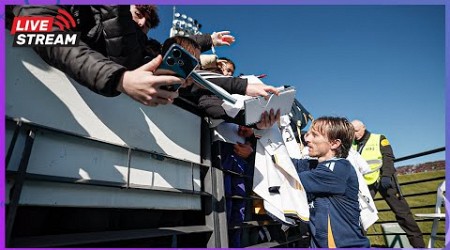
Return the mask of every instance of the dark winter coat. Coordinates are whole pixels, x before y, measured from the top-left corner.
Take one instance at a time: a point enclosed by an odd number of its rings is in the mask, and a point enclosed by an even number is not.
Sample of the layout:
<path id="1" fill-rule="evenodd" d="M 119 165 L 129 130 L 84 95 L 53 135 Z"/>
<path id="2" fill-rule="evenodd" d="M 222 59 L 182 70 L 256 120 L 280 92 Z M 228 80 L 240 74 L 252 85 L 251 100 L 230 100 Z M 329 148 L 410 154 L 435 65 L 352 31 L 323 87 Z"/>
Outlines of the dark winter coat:
<path id="1" fill-rule="evenodd" d="M 35 47 L 34 50 L 49 64 L 61 70 L 81 84 L 99 94 L 106 96 L 116 96 L 120 94 L 116 89 L 121 77 L 126 70 L 132 70 L 137 68 L 155 57 L 160 50 L 158 41 L 148 39 L 133 20 L 128 5 L 110 6 L 90 6 L 86 5 L 68 6 L 24 6 L 16 6 L 13 10 L 15 16 L 58 16 L 58 8 L 63 8 L 71 14 L 76 22 L 76 27 L 71 30 L 81 34 L 80 44 L 76 47 Z M 207 34 L 194 38 L 201 46 L 203 51 L 210 50 L 212 43 L 211 36 Z M 151 50 L 145 49 L 148 45 L 153 46 Z M 59 30 L 55 25 L 54 30 Z M 149 54 L 149 50 L 154 52 Z"/>

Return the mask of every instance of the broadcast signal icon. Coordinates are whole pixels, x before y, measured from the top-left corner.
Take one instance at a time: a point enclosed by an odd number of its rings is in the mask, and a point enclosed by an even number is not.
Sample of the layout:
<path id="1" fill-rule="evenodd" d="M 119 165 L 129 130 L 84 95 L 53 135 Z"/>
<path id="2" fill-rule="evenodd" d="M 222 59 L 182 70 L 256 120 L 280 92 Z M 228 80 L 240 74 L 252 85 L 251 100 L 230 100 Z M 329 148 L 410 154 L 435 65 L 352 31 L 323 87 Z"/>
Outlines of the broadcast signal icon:
<path id="1" fill-rule="evenodd" d="M 58 26 L 61 31 L 63 31 L 66 29 L 75 28 L 76 26 L 75 20 L 73 18 L 66 10 L 62 9 L 58 9 L 58 13 L 59 13 L 54 21 L 54 25 Z M 70 24 L 69 22 L 70 20 Z"/>

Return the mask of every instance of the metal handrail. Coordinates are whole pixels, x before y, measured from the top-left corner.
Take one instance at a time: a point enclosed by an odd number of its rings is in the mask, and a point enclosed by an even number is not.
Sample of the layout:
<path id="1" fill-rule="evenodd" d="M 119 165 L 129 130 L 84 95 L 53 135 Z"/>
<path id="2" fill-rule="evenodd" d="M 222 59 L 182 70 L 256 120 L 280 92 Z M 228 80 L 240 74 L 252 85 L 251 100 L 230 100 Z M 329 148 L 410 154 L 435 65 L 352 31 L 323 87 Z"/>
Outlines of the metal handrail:
<path id="1" fill-rule="evenodd" d="M 422 152 L 398 158 L 393 161 L 398 162 L 408 160 L 415 158 L 432 154 L 440 152 L 445 151 L 445 147 L 442 147 Z M 404 186 L 408 185 L 415 184 L 432 181 L 445 180 L 445 176 L 443 177 L 439 177 L 427 178 L 418 180 L 403 182 L 405 183 L 399 183 L 400 186 Z M 373 237 L 387 235 L 402 235 L 402 233 L 387 233 L 379 232 L 378 233 L 376 229 L 375 232 L 368 233 L 367 236 Z M 411 197 L 425 195 L 435 194 L 437 192 L 434 190 L 432 191 L 426 191 L 418 193 L 412 194 L 402 195 L 405 197 Z M 425 205 L 421 206 L 411 207 L 411 209 L 424 208 L 432 208 L 436 205 L 434 204 L 430 205 Z M 390 220 L 386 221 L 378 221 L 374 224 L 379 225 L 383 223 L 387 223 L 398 222 L 394 220 Z M 377 211 L 381 212 L 387 212 L 392 210 L 388 209 L 381 209 Z M 433 221 L 429 219 L 424 219 L 417 222 L 422 222 Z M 423 235 L 430 235 L 430 232 L 423 232 Z M 373 200 L 375 201 L 382 200 L 381 197 Z M 443 235 L 443 233 L 438 233 L 438 235 Z"/>
<path id="2" fill-rule="evenodd" d="M 404 186 L 414 184 L 425 182 L 427 182 L 441 180 L 445 179 L 445 175 L 444 177 L 437 177 L 425 179 L 421 179 L 412 181 L 410 181 L 399 183 L 399 185 Z"/>
<path id="3" fill-rule="evenodd" d="M 445 147 L 441 147 L 441 148 L 434 149 L 432 150 L 426 151 L 419 153 L 411 155 L 398 158 L 394 159 L 394 162 L 398 162 L 411 159 L 436 153 L 440 152 L 445 151 Z"/>

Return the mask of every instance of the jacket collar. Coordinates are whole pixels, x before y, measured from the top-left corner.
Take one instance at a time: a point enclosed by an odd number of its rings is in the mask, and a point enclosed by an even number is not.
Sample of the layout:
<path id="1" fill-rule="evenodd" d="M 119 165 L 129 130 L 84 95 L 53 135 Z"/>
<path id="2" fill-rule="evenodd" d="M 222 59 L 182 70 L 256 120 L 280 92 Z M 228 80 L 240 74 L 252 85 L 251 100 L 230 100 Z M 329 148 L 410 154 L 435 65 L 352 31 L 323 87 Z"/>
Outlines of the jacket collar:
<path id="1" fill-rule="evenodd" d="M 356 140 L 356 141 L 358 144 L 362 142 L 366 142 L 369 138 L 371 133 L 370 131 L 366 130 L 364 134 L 361 138 L 360 140 Z"/>

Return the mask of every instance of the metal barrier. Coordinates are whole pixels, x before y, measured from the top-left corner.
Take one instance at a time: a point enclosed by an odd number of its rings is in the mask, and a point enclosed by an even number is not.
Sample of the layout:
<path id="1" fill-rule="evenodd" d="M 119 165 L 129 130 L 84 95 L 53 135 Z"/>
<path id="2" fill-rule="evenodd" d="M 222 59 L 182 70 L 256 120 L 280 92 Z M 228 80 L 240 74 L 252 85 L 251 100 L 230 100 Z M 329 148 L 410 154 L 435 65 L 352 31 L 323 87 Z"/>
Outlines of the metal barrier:
<path id="1" fill-rule="evenodd" d="M 410 209 L 414 215 L 415 211 L 421 209 L 424 211 L 434 212 L 436 189 L 439 183 L 445 180 L 445 174 L 440 176 L 409 181 L 399 183 L 401 188 L 419 186 L 422 184 L 432 182 L 436 182 L 436 187 L 428 190 L 422 190 L 412 193 L 411 192 L 401 195 L 405 198 L 411 200 L 427 196 L 433 196 L 432 202 L 426 204 L 422 204 L 410 206 Z M 385 239 L 380 239 L 386 235 L 406 235 L 406 233 L 383 233 L 381 229 L 381 224 L 388 223 L 396 223 L 396 220 L 384 220 L 380 218 L 369 230 L 367 234 L 371 240 L 373 246 L 380 247 L 386 247 L 381 243 Z M 445 147 L 442 147 L 431 150 L 398 158 L 393 161 L 395 162 L 399 162 L 445 151 Z M 416 220 L 423 233 L 426 243 L 431 232 L 431 227 L 428 227 L 424 224 L 430 223 L 434 220 L 431 219 L 419 219 L 421 220 Z M 378 209 L 379 213 L 392 213 L 390 208 L 382 208 Z M 373 200 L 376 202 L 385 201 L 382 197 L 377 197 Z M 442 236 L 446 233 L 442 230 L 437 234 Z"/>
<path id="2" fill-rule="evenodd" d="M 138 247 L 146 246 L 157 247 L 229 247 L 229 239 L 237 232 L 241 232 L 242 243 L 239 247 L 306 247 L 310 244 L 306 235 L 307 230 L 306 223 L 291 229 L 286 233 L 281 230 L 281 223 L 275 221 L 267 215 L 258 215 L 254 213 L 253 202 L 262 199 L 252 194 L 253 167 L 246 175 L 222 168 L 220 161 L 220 145 L 216 143 L 211 144 L 211 130 L 202 124 L 202 146 L 203 164 L 198 164 L 151 151 L 111 143 L 17 119 L 6 117 L 6 122 L 13 132 L 6 156 L 6 178 L 11 187 L 7 206 L 6 235 L 8 247 Z M 52 134 L 77 140 L 84 144 L 94 144 L 98 147 L 107 147 L 113 150 L 118 150 L 127 158 L 128 170 L 134 154 L 142 154 L 158 161 L 169 161 L 192 168 L 201 168 L 202 190 L 157 187 L 149 185 L 137 185 L 130 183 L 130 178 L 121 182 L 58 176 L 53 173 L 41 174 L 29 172 L 28 163 L 33 150 L 40 146 L 33 142 L 44 134 Z M 144 193 L 148 196 L 157 195 L 188 197 L 200 197 L 202 205 L 199 211 L 185 211 L 182 216 L 176 211 L 151 210 L 141 217 L 142 220 L 158 220 L 157 215 L 166 214 L 166 218 L 162 218 L 157 222 L 132 224 L 116 222 L 125 218 L 135 221 L 142 211 L 137 209 L 120 208 L 80 207 L 62 207 L 47 205 L 39 206 L 20 203 L 26 185 L 31 183 L 49 183 L 55 187 L 67 185 L 75 186 L 80 189 L 108 188 L 116 192 L 137 191 Z M 247 194 L 244 196 L 232 195 L 226 196 L 224 189 L 224 175 L 246 178 Z M 226 201 L 244 201 L 246 211 L 245 220 L 238 223 L 226 222 Z M 94 217 L 100 213 L 109 216 L 100 216 L 107 224 L 76 225 L 68 225 L 73 212 L 88 220 L 101 220 Z M 38 220 L 28 229 L 30 216 L 34 216 L 33 220 Z M 182 221 L 174 221 L 170 218 L 172 215 Z M 53 221 L 52 216 L 58 217 L 60 221 Z M 55 226 L 64 228 L 58 231 Z M 75 220 L 81 219 L 74 215 Z"/>
<path id="3" fill-rule="evenodd" d="M 256 214 L 255 209 L 254 202 L 262 202 L 262 198 L 252 193 L 253 179 L 253 173 L 252 160 L 249 160 L 248 170 L 244 173 L 239 173 L 229 169 L 225 169 L 221 164 L 221 152 L 224 146 L 221 142 L 214 142 L 212 149 L 212 168 L 220 171 L 222 178 L 221 188 L 225 187 L 225 178 L 235 178 L 240 178 L 245 184 L 245 195 L 225 194 L 225 200 L 227 205 L 225 209 L 231 210 L 230 204 L 237 202 L 244 204 L 242 207 L 245 211 L 245 215 L 242 221 L 229 221 L 225 224 L 221 224 L 221 230 L 227 233 L 229 243 L 228 247 L 255 248 L 273 248 L 277 247 L 290 248 L 305 248 L 309 247 L 309 237 L 307 224 L 302 222 L 298 225 L 290 228 L 285 233 L 281 228 L 281 223 L 272 219 L 268 214 Z M 236 243 L 236 238 L 239 238 L 239 244 Z M 233 211 L 228 211 L 228 213 L 233 213 Z"/>
<path id="4" fill-rule="evenodd" d="M 198 164 L 151 151 L 114 144 L 47 127 L 32 123 L 6 117 L 7 126 L 14 127 L 14 132 L 6 156 L 6 166 L 12 167 L 6 170 L 6 177 L 10 190 L 7 204 L 6 227 L 6 243 L 8 247 L 63 247 L 67 246 L 92 247 L 128 247 L 132 246 L 139 247 L 145 246 L 160 247 L 222 247 L 226 242 L 218 238 L 217 222 L 211 217 L 217 217 L 218 209 L 218 197 L 224 197 L 221 193 L 213 192 L 214 187 L 208 184 L 215 177 L 207 160 L 202 164 Z M 89 143 L 118 150 L 128 157 L 128 170 L 133 156 L 137 154 L 143 154 L 157 161 L 167 161 L 190 168 L 199 168 L 202 173 L 202 190 L 159 187 L 148 185 L 139 185 L 131 184 L 129 178 L 123 182 L 106 181 L 91 179 L 64 177 L 51 174 L 35 174 L 27 171 L 28 163 L 32 150 L 36 150 L 35 140 L 42 132 L 75 139 L 85 143 Z M 109 189 L 115 192 L 139 192 L 148 196 L 156 195 L 160 197 L 200 197 L 202 210 L 184 211 L 153 209 L 145 210 L 139 209 L 96 207 L 94 202 L 88 207 L 68 206 L 29 205 L 20 203 L 24 192 L 25 184 L 53 183 L 56 188 L 60 186 L 75 185 L 80 189 Z M 122 221 L 128 219 L 136 222 L 138 217 L 150 223 L 137 223 Z M 84 221 L 97 220 L 101 223 L 92 222 L 87 225 L 75 221 L 80 219 Z M 180 221 L 175 221 L 169 216 L 178 216 Z M 20 162 L 16 168 L 17 160 L 20 153 Z M 70 225 L 66 222 L 75 222 L 76 226 Z M 209 159 L 208 152 L 204 152 L 204 156 Z M 162 219 L 157 218 L 162 215 L 169 215 Z M 207 135 L 205 140 L 209 140 Z M 56 217 L 56 221 L 51 218 Z M 72 214 L 76 213 L 78 217 Z"/>
<path id="5" fill-rule="evenodd" d="M 6 176 L 11 185 L 6 223 L 6 236 L 8 247 L 59 247 L 63 246 L 116 247 L 139 247 L 143 246 L 160 247 L 229 247 L 229 240 L 238 231 L 241 235 L 241 247 L 256 247 L 260 248 L 277 247 L 309 247 L 306 223 L 284 233 L 281 229 L 281 224 L 266 215 L 259 215 L 254 212 L 254 202 L 262 199 L 251 193 L 253 171 L 244 174 L 225 169 L 221 166 L 220 147 L 218 143 L 211 144 L 211 136 L 206 124 L 202 124 L 203 136 L 202 150 L 203 164 L 198 164 L 151 151 L 114 144 L 70 133 L 7 117 L 7 125 L 14 126 L 11 142 L 6 153 L 6 166 L 19 163 L 17 169 L 6 169 Z M 74 211 L 85 214 L 97 212 L 91 208 L 80 209 L 41 207 L 35 206 L 29 207 L 19 204 L 24 184 L 29 182 L 41 182 L 92 187 L 111 188 L 118 190 L 138 190 L 150 194 L 158 194 L 188 196 L 196 196 L 201 198 L 201 210 L 197 212 L 184 212 L 179 218 L 186 222 L 170 225 L 166 223 L 158 224 L 154 227 L 145 227 L 133 228 L 133 226 L 114 226 L 112 230 L 57 232 L 57 234 L 46 227 L 43 234 L 33 235 L 17 234 L 17 230 L 27 230 L 23 225 L 28 225 L 26 219 L 44 209 L 50 209 L 48 213 L 67 214 Z M 138 153 L 147 155 L 154 159 L 162 161 L 170 161 L 187 166 L 201 168 L 202 190 L 175 188 L 165 188 L 131 184 L 129 180 L 122 182 L 100 181 L 31 173 L 27 172 L 28 159 L 35 146 L 33 142 L 42 132 L 56 134 L 120 150 L 128 155 L 128 169 L 132 156 Z M 224 175 L 246 179 L 247 194 L 243 196 L 224 194 Z M 243 201 L 246 209 L 244 221 L 236 223 L 227 222 L 226 213 L 226 202 L 231 201 Z M 142 211 L 131 211 L 126 209 L 102 210 L 103 212 L 112 214 L 113 221 L 118 217 L 135 218 Z M 445 180 L 445 175 L 400 183 L 403 187 L 428 182 Z M 445 151 L 443 147 L 428 151 L 396 159 L 397 162 L 435 153 Z M 407 199 L 436 194 L 436 189 L 404 194 Z M 420 209 L 432 209 L 435 203 L 411 206 L 411 210 Z M 179 212 L 154 210 L 149 213 L 168 215 L 179 215 Z M 378 237 L 384 235 L 380 232 L 369 230 L 368 237 Z M 17 154 L 12 158 L 14 149 L 21 152 L 21 160 L 17 163 Z M 396 222 L 386 220 L 375 222 L 375 228 L 383 223 Z M 431 222 L 431 219 L 425 219 L 417 222 L 422 223 Z M 379 209 L 380 214 L 391 209 Z M 424 231 L 424 235 L 429 236 L 431 231 Z M 197 239 L 200 243 L 192 244 Z M 380 197 L 374 201 L 381 201 Z M 444 235 L 443 231 L 437 235 Z"/>

